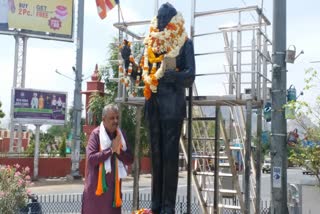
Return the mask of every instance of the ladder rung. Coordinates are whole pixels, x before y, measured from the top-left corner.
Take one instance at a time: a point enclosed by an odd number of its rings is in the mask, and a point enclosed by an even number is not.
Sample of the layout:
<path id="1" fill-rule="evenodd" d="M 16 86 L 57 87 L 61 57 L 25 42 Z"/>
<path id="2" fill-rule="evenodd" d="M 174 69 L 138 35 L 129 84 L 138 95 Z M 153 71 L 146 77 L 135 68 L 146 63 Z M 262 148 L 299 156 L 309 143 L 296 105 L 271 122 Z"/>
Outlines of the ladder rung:
<path id="1" fill-rule="evenodd" d="M 230 164 L 228 163 L 219 163 L 219 167 L 230 167 Z"/>
<path id="2" fill-rule="evenodd" d="M 207 138 L 192 138 L 192 140 L 200 140 L 198 141 L 207 140 L 215 140 L 215 138 L 211 138 L 209 137 Z"/>
<path id="3" fill-rule="evenodd" d="M 241 150 L 244 149 L 240 147 L 230 146 L 230 149 L 233 150 Z"/>
<path id="4" fill-rule="evenodd" d="M 218 207 L 221 208 L 229 209 L 236 210 L 241 210 L 241 207 L 240 206 L 232 205 L 222 204 L 218 204 Z M 213 203 L 206 203 L 207 208 L 208 207 L 212 207 L 214 206 Z"/>
<path id="5" fill-rule="evenodd" d="M 223 208 L 233 210 L 241 210 L 241 207 L 239 206 L 227 204 L 219 204 L 219 208 Z"/>
<path id="6" fill-rule="evenodd" d="M 240 206 L 232 205 L 222 204 L 218 204 L 218 207 L 221 208 L 229 209 L 236 210 L 241 210 L 241 207 Z M 214 206 L 213 203 L 206 203 L 207 208 L 208 207 L 212 207 Z"/>
<path id="7" fill-rule="evenodd" d="M 241 210 L 241 207 L 239 206 L 233 205 L 223 204 L 219 204 L 219 208 L 223 208 L 237 210 Z"/>
<path id="8" fill-rule="evenodd" d="M 229 168 L 230 166 L 230 164 L 228 163 L 219 163 L 219 167 L 224 168 Z M 209 165 L 213 167 L 214 167 L 214 164 L 208 164 L 210 163 L 201 164 L 200 162 L 200 165 L 204 166 L 202 165 L 209 166 Z"/>
<path id="9" fill-rule="evenodd" d="M 217 119 L 214 117 L 193 117 L 192 120 L 195 121 L 202 121 L 213 120 Z M 185 119 L 188 120 L 188 119 L 189 118 Z"/>
<path id="10" fill-rule="evenodd" d="M 192 155 L 192 158 L 195 159 L 213 159 L 216 157 L 213 155 L 204 155 L 198 154 L 200 155 Z M 219 159 L 223 160 L 227 160 L 229 158 L 226 156 L 219 156 Z"/>
<path id="11" fill-rule="evenodd" d="M 230 189 L 219 189 L 220 194 L 221 193 L 235 194 L 238 192 L 236 190 Z M 214 192 L 214 189 L 212 188 L 203 188 L 200 190 L 204 191 L 209 192 Z"/>
<path id="12" fill-rule="evenodd" d="M 214 176 L 214 172 L 202 172 L 194 171 L 194 174 L 197 175 L 210 176 Z M 221 177 L 232 177 L 232 174 L 231 173 L 227 173 L 219 172 L 218 176 L 219 175 Z"/>

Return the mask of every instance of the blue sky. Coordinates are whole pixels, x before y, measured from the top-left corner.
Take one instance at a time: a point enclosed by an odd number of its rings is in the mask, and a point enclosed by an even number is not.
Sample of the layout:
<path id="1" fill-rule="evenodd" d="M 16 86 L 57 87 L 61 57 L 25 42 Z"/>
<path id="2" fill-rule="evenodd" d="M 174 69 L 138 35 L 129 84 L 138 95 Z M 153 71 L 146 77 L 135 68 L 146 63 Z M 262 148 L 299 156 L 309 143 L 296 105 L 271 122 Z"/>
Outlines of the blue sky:
<path id="1" fill-rule="evenodd" d="M 64 91 L 68 92 L 68 104 L 72 103 L 74 85 L 73 81 L 59 75 L 54 72 L 56 69 L 68 76 L 73 77 L 72 66 L 76 65 L 75 58 L 76 60 L 75 44 L 55 41 L 51 41 L 36 39 L 28 39 L 26 74 L 26 88 L 44 89 L 49 90 Z M 319 70 L 320 64 L 309 64 L 310 61 L 320 60 L 320 47 L 319 43 L 320 31 L 316 24 L 320 21 L 320 2 L 313 0 L 287 0 L 287 46 L 294 44 L 299 52 L 302 48 L 305 53 L 298 58 L 295 64 L 287 64 L 288 78 L 287 86 L 294 84 L 299 92 L 304 87 L 304 70 L 310 67 L 313 67 Z M 85 1 L 83 69 L 83 74 L 85 78 L 92 73 L 96 63 L 102 65 L 107 63 L 107 46 L 117 34 L 117 30 L 113 27 L 113 23 L 117 21 L 117 9 L 112 10 L 104 21 L 99 19 L 96 10 L 95 1 Z M 7 116 L 1 120 L 2 125 L 7 125 L 10 111 L 10 90 L 12 86 L 13 78 L 14 46 L 14 37 L 0 34 L 0 99 L 3 104 L 2 108 Z M 148 0 L 122 0 L 121 3 L 125 21 L 150 20 L 154 14 L 154 1 Z M 197 2 L 197 11 L 215 10 L 225 8 L 238 7 L 261 4 L 261 0 L 234 0 L 222 1 L 202 0 Z M 201 94 L 212 95 L 221 94 L 224 90 L 220 80 L 207 78 L 206 80 L 199 78 L 197 82 Z M 223 50 L 223 42 L 221 45 L 220 39 L 208 38 L 199 40 L 195 40 L 195 50 L 199 52 L 218 50 Z M 210 32 L 210 28 L 214 28 L 212 23 L 229 24 L 233 22 L 231 18 L 227 17 L 221 18 L 211 17 L 206 20 L 199 19 L 199 23 L 196 21 L 196 29 L 200 32 Z M 197 58 L 197 73 L 206 73 L 213 68 L 218 71 L 223 71 L 223 67 L 219 57 L 215 60 L 217 61 Z M 186 29 L 189 33 L 190 26 L 191 0 L 171 0 L 170 2 L 175 6 L 177 10 L 182 12 L 186 21 Z M 264 11 L 272 23 L 272 0 L 264 0 Z M 313 103 L 314 95 L 306 94 L 301 98 Z M 145 28 L 134 29 L 140 33 L 145 33 Z M 272 37 L 270 26 L 269 33 L 269 37 Z M 84 81 L 82 88 L 85 89 L 86 85 Z M 165 1 L 159 1 L 159 5 Z M 223 55 L 221 59 L 226 60 Z"/>

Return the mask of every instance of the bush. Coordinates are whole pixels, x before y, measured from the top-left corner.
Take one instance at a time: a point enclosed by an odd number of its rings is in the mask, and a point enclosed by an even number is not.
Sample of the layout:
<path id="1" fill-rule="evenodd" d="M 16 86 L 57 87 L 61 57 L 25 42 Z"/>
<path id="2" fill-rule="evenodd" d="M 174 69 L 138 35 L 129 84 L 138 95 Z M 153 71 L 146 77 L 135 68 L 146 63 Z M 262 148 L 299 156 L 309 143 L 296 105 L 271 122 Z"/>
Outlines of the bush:
<path id="1" fill-rule="evenodd" d="M 1 166 L 0 169 L 0 213 L 11 214 L 15 213 L 19 210 L 26 205 L 28 197 L 28 191 L 27 189 L 30 184 L 30 177 L 28 174 L 30 170 L 29 167 L 23 168 L 19 168 L 21 167 L 17 164 L 14 166 Z"/>
<path id="2" fill-rule="evenodd" d="M 59 145 L 59 153 L 60 157 L 66 157 L 66 138 L 63 136 L 62 140 Z"/>

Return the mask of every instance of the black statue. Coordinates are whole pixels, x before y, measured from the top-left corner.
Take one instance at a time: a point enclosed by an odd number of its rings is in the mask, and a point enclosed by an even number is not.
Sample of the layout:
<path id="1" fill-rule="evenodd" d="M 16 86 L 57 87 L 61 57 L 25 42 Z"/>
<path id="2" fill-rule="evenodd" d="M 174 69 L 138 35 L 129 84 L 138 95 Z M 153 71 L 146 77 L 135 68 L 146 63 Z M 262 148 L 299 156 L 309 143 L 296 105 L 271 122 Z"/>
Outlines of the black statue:
<path id="1" fill-rule="evenodd" d="M 131 48 L 129 42 L 130 41 L 124 40 L 123 45 L 120 50 L 121 55 L 124 61 L 124 66 L 125 75 L 128 75 L 128 71 L 130 63 L 130 57 L 132 53 Z M 140 68 L 139 67 L 135 62 L 131 62 L 132 70 L 130 76 L 134 82 L 136 80 L 139 75 L 141 80 L 141 73 L 138 72 Z"/>
<path id="2" fill-rule="evenodd" d="M 150 98 L 146 99 L 145 106 L 145 115 L 148 125 L 152 156 L 152 212 L 159 214 L 170 214 L 175 213 L 175 204 L 178 180 L 179 144 L 183 120 L 186 116 L 186 103 L 185 88 L 192 86 L 195 76 L 195 64 L 193 44 L 191 40 L 187 38 L 186 33 L 182 35 L 186 38 L 182 43 L 178 54 L 175 58 L 175 69 L 170 68 L 164 71 L 164 75 L 158 81 L 157 90 L 152 92 Z M 171 21 L 173 17 L 178 16 L 182 17 L 171 4 L 167 3 L 162 5 L 158 11 L 157 19 L 158 29 L 161 33 Z M 158 57 L 162 53 L 153 53 Z M 150 59 L 149 66 L 151 66 Z M 158 62 L 158 68 L 160 66 Z"/>

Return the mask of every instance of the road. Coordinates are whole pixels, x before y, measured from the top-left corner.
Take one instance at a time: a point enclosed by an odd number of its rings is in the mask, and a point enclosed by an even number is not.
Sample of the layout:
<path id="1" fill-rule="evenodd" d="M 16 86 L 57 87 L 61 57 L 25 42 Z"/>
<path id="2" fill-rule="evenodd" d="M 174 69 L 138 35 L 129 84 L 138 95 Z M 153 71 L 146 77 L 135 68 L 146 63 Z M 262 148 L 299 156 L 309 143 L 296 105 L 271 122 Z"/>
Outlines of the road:
<path id="1" fill-rule="evenodd" d="M 49 194 L 63 194 L 82 193 L 83 189 L 83 181 L 71 182 L 60 181 L 56 179 L 49 179 L 45 181 L 36 182 L 34 186 L 29 189 L 33 192 L 40 195 Z M 306 183 L 310 183 L 315 180 L 314 176 L 307 175 L 303 175 L 300 168 L 291 168 L 287 170 L 288 183 L 299 183 L 303 182 Z M 270 187 L 271 183 L 270 178 L 270 174 L 262 174 L 261 196 L 262 200 L 270 200 Z M 140 193 L 151 193 L 151 175 L 147 174 L 148 175 L 141 175 L 139 185 L 139 189 Z M 177 195 L 186 195 L 187 191 L 187 172 L 180 172 L 179 177 L 178 191 Z M 122 193 L 131 193 L 133 190 L 133 177 L 128 177 L 123 183 Z M 239 179 L 241 185 L 242 181 L 242 177 L 240 174 Z M 192 195 L 195 195 L 194 191 Z"/>
<path id="2" fill-rule="evenodd" d="M 70 212 L 80 212 L 81 208 L 81 194 L 83 191 L 83 181 L 74 181 L 72 182 L 61 179 L 49 179 L 36 182 L 34 186 L 30 188 L 31 192 L 40 195 L 54 195 L 60 199 L 53 199 L 53 197 L 47 197 L 41 199 L 43 211 L 50 211 L 54 210 L 58 213 L 63 213 L 69 210 Z M 149 207 L 151 198 L 150 191 L 151 193 L 151 175 L 147 174 L 148 175 L 141 175 L 139 183 L 140 201 L 142 207 Z M 320 206 L 318 202 L 319 194 L 314 194 L 315 191 L 306 189 L 303 193 L 303 197 L 302 201 L 303 205 L 303 213 L 316 213 L 320 208 Z M 297 168 L 291 168 L 287 170 L 288 183 L 306 184 L 315 183 L 315 176 L 303 175 L 301 169 Z M 124 196 L 125 206 L 129 211 L 132 205 L 133 179 L 132 177 L 127 177 L 122 184 L 123 185 L 122 192 Z M 263 207 L 269 207 L 270 195 L 271 192 L 270 187 L 271 183 L 270 178 L 270 174 L 262 174 L 261 197 L 264 202 Z M 186 203 L 187 185 L 187 173 L 182 171 L 179 175 L 179 180 L 177 196 L 177 203 L 180 202 Z M 195 191 L 192 191 L 192 199 L 198 202 Z M 242 183 L 242 176 L 239 176 L 240 185 Z M 74 196 L 70 197 L 70 194 L 75 194 Z M 50 201 L 47 203 L 43 203 L 43 201 Z M 60 200 L 64 201 L 62 204 Z M 58 201 L 53 203 L 52 201 Z"/>

